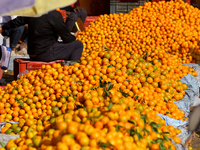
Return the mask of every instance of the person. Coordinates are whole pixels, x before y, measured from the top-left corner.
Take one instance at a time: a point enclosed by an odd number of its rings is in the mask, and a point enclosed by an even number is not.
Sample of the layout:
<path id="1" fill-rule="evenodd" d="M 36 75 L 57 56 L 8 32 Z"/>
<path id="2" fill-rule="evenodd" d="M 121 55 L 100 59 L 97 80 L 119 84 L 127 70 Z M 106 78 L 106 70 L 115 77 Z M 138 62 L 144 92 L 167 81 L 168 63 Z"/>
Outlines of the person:
<path id="1" fill-rule="evenodd" d="M 16 50 L 17 52 L 16 47 L 20 39 L 25 31 L 25 26 L 18 26 L 20 27 L 11 28 L 7 30 L 3 30 L 5 31 L 1 34 L 4 36 L 6 36 L 10 37 L 10 46 L 11 50 L 16 52 Z M 14 19 L 18 16 L 0 16 L 0 26 L 2 26 L 9 21 Z M 23 47 L 22 45 L 22 48 L 20 44 L 20 50 L 24 47 L 26 46 L 26 41 L 27 43 L 26 38 L 22 43 Z"/>
<path id="2" fill-rule="evenodd" d="M 3 70 L 0 65 L 0 80 L 2 78 L 3 74 Z M 0 50 L 0 61 L 2 57 L 2 50 Z"/>
<path id="3" fill-rule="evenodd" d="M 20 16 L 15 19 L 10 21 L 2 26 L 2 29 L 0 27 L 0 31 L 9 29 L 15 27 L 22 26 L 20 25 L 28 24 L 28 49 L 27 51 L 30 57 L 30 60 L 39 61 L 43 61 L 48 62 L 56 60 L 61 60 L 78 61 L 82 55 L 83 47 L 83 45 L 81 41 L 75 40 L 78 35 L 79 30 L 73 35 L 69 32 L 66 26 L 63 18 L 60 12 L 54 10 L 52 11 L 39 17 L 20 17 Z M 58 34 L 61 38 L 63 42 L 58 42 Z"/>
<path id="4" fill-rule="evenodd" d="M 191 114 L 189 120 L 189 131 L 193 132 L 196 131 L 197 131 L 200 126 L 200 105 L 199 105 L 195 107 L 195 109 Z"/>
<path id="5" fill-rule="evenodd" d="M 0 80 L 2 78 L 3 74 L 3 70 L 7 70 L 9 66 L 10 59 L 11 53 L 11 49 L 10 48 L 3 45 L 0 45 Z"/>
<path id="6" fill-rule="evenodd" d="M 87 16 L 87 12 L 83 9 L 81 7 L 77 7 L 75 8 L 71 6 L 66 6 L 68 7 L 60 8 L 67 11 L 68 15 L 68 17 L 66 21 L 66 25 L 68 30 L 71 31 L 72 31 L 72 30 L 74 26 L 76 21 L 77 21 L 78 17 L 80 17 L 81 21 L 82 19 L 83 25 L 85 21 Z"/>

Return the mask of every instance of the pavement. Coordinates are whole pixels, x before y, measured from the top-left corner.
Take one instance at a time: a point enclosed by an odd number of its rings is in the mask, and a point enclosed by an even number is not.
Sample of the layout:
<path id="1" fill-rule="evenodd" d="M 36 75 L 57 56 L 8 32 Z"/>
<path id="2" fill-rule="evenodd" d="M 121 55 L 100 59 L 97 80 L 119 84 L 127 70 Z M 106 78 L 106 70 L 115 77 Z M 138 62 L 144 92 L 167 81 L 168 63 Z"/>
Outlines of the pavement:
<path id="1" fill-rule="evenodd" d="M 3 76 L 0 80 L 0 86 L 5 86 L 9 83 L 11 83 L 14 79 L 14 75 L 13 71 L 7 71 L 5 72 L 4 72 Z"/>
<path id="2" fill-rule="evenodd" d="M 191 141 L 188 145 L 192 147 L 193 149 L 194 150 L 200 150 L 200 127 L 192 136 L 192 140 Z"/>
<path id="3" fill-rule="evenodd" d="M 193 132 L 192 137 L 191 135 L 191 139 L 188 143 L 188 146 L 190 146 L 194 149 L 192 150 L 200 150 L 200 125 L 197 130 L 198 131 Z M 190 116 L 195 109 L 197 107 L 191 107 L 189 116 L 190 118 Z M 200 113 L 199 116 L 200 118 Z"/>

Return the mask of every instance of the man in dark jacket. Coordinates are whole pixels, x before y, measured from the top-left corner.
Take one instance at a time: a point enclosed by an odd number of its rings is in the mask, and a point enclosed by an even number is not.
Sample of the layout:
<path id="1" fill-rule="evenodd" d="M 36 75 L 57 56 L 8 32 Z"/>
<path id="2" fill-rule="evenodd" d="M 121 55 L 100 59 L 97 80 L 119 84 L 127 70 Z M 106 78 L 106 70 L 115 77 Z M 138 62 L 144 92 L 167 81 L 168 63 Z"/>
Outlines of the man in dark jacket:
<path id="1" fill-rule="evenodd" d="M 2 78 L 3 74 L 3 70 L 0 65 L 0 80 Z M 2 50 L 0 48 L 0 61 L 2 57 Z"/>
<path id="2" fill-rule="evenodd" d="M 2 30 L 0 28 L 0 31 L 23 25 L 28 24 L 28 53 L 30 57 L 31 60 L 40 61 L 45 61 L 47 62 L 57 60 L 68 60 L 75 61 L 79 60 L 82 54 L 83 49 L 83 45 L 81 41 L 77 41 L 76 38 L 78 36 L 78 32 L 76 32 L 73 36 L 67 28 L 65 24 L 64 20 L 60 12 L 56 11 L 52 11 L 47 14 L 45 14 L 40 17 L 18 17 L 15 19 L 10 21 L 2 26 Z M 60 36 L 63 42 L 58 42 L 58 36 Z"/>
<path id="3" fill-rule="evenodd" d="M 66 25 L 69 31 L 73 31 L 72 30 L 74 26 L 76 21 L 77 21 L 78 17 L 80 17 L 81 21 L 82 19 L 83 25 L 85 21 L 87 16 L 87 12 L 83 9 L 81 7 L 77 7 L 75 8 L 71 6 L 66 6 L 68 7 L 60 8 L 66 10 L 68 13 L 68 17 L 66 21 Z"/>

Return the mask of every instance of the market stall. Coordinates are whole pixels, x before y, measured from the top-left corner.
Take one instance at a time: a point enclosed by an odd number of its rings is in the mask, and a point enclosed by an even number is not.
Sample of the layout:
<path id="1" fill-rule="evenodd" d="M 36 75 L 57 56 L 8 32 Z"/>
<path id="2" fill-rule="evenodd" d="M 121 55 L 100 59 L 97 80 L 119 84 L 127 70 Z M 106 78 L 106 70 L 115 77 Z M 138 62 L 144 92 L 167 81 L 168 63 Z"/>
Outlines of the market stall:
<path id="1" fill-rule="evenodd" d="M 25 74 L 4 87 L 0 92 L 0 118 L 2 123 L 1 130 L 2 134 L 10 135 L 12 139 L 0 144 L 7 149 L 67 149 L 92 150 L 100 149 L 105 150 L 109 149 L 114 150 L 141 150 L 145 149 L 156 150 L 174 149 L 178 150 L 191 149 L 186 143 L 192 133 L 187 128 L 189 121 L 190 106 L 199 105 L 199 85 L 200 39 L 200 10 L 180 0 L 177 1 L 171 1 L 147 2 L 140 6 L 131 10 L 125 9 L 128 13 L 122 12 L 100 15 L 93 21 L 91 20 L 88 26 L 79 35 L 77 39 L 83 43 L 84 47 L 83 53 L 81 59 L 72 66 L 63 66 L 59 63 L 40 64 L 40 68 L 28 70 Z M 34 67 L 33 63 L 29 68 Z M 11 136 L 21 136 L 16 138 Z"/>

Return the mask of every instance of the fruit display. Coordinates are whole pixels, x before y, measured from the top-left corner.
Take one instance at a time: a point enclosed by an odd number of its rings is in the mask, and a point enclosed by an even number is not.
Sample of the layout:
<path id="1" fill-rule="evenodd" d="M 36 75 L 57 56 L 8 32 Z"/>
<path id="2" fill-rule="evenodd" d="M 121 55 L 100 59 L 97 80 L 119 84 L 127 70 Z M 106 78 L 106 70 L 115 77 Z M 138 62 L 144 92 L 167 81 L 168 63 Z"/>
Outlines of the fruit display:
<path id="1" fill-rule="evenodd" d="M 181 59 L 183 63 L 188 63 L 193 62 L 200 63 L 200 44 L 200 15 L 199 17 L 200 10 L 180 0 L 166 2 L 164 1 L 154 2 L 150 2 L 146 3 L 138 8 L 134 9 L 130 12 L 126 14 L 117 14 L 101 15 L 92 23 L 87 27 L 85 31 L 80 34 L 78 38 L 80 40 L 84 43 L 84 54 L 86 54 L 90 51 L 101 51 L 103 45 L 109 48 L 116 50 L 120 49 L 128 51 L 135 54 L 139 54 L 140 56 L 147 55 L 149 60 L 153 58 L 158 58 L 162 52 L 162 54 L 168 52 L 173 54 L 177 56 Z"/>
<path id="2" fill-rule="evenodd" d="M 19 79 L 13 81 L 0 90 L 0 121 L 15 121 L 19 124 L 6 123 L 0 132 L 6 134 L 19 134 L 20 138 L 10 140 L 2 150 L 6 149 L 11 150 L 34 150 L 38 149 L 45 150 L 131 150 L 170 150 L 177 149 L 170 139 L 179 144 L 181 140 L 177 135 L 181 133 L 181 129 L 177 129 L 170 125 L 165 125 L 165 120 L 156 114 L 159 113 L 178 120 L 188 120 L 184 115 L 184 111 L 179 109 L 174 102 L 182 99 L 188 86 L 179 80 L 188 74 L 197 77 L 197 72 L 182 63 L 189 62 L 198 62 L 198 48 L 199 29 L 197 23 L 190 20 L 184 11 L 189 12 L 189 17 L 200 11 L 180 1 L 174 1 L 166 2 L 162 1 L 157 3 L 145 3 L 145 5 L 133 10 L 127 14 L 119 14 L 101 15 L 96 21 L 91 23 L 85 31 L 80 33 L 77 39 L 82 41 L 84 45 L 84 51 L 80 61 L 71 66 L 61 66 L 61 64 L 44 65 L 38 70 L 30 71 Z M 195 19 L 198 23 L 198 15 Z"/>
<path id="3" fill-rule="evenodd" d="M 188 65 L 183 66 L 174 55 L 168 54 L 164 56 L 161 60 L 156 59 L 151 62 L 146 61 L 136 54 L 133 55 L 120 49 L 119 52 L 110 51 L 92 52 L 90 56 L 82 57 L 80 63 L 76 63 L 72 66 L 65 66 L 63 67 L 59 64 L 53 64 L 53 66 L 47 65 L 43 65 L 42 68 L 36 71 L 31 71 L 18 80 L 6 85 L 4 89 L 0 91 L 0 108 L 1 120 L 8 121 L 18 121 L 22 118 L 27 119 L 37 119 L 38 117 L 52 114 L 52 108 L 56 106 L 61 109 L 65 108 L 74 110 L 76 104 L 83 104 L 87 107 L 99 107 L 105 105 L 105 98 L 92 97 L 92 93 L 88 91 L 96 90 L 102 93 L 103 89 L 99 87 L 101 82 L 110 82 L 113 86 L 112 92 L 116 93 L 117 90 L 124 94 L 129 96 L 132 100 L 149 106 L 150 108 L 158 113 L 164 114 L 176 119 L 183 120 L 184 116 L 184 112 L 179 110 L 177 106 L 172 101 L 177 101 L 182 99 L 188 86 L 182 83 L 179 79 L 189 73 L 195 76 L 198 74 L 192 68 L 188 68 Z M 118 103 L 121 101 L 114 95 L 112 99 L 114 103 Z M 124 101 L 129 104 L 129 98 Z M 171 66 L 167 64 L 171 62 Z M 89 92 L 88 95 L 84 93 Z"/>
<path id="4" fill-rule="evenodd" d="M 155 149 L 155 147 L 170 147 L 173 149 L 174 145 L 168 141 L 167 137 L 171 137 L 178 143 L 180 143 L 180 138 L 176 136 L 181 131 L 170 126 L 165 126 L 165 121 L 155 114 L 160 113 L 176 119 L 184 120 L 184 111 L 179 110 L 174 101 L 181 100 L 185 93 L 184 89 L 187 89 L 187 85 L 182 83 L 179 79 L 183 76 L 189 74 L 196 76 L 197 74 L 193 69 L 183 66 L 178 57 L 168 53 L 161 59 L 155 59 L 152 61 L 148 61 L 136 54 L 131 54 L 123 50 L 117 51 L 108 50 L 105 46 L 104 51 L 98 52 L 92 52 L 87 56 L 82 56 L 81 61 L 76 63 L 72 66 L 61 66 L 60 64 L 44 65 L 38 70 L 30 71 L 18 80 L 6 85 L 4 89 L 0 91 L 1 120 L 8 121 L 16 121 L 20 123 L 12 125 L 7 124 L 2 129 L 3 133 L 14 134 L 20 134 L 20 138 L 9 142 L 6 149 L 10 149 L 17 146 L 25 149 L 29 147 L 45 149 L 59 149 L 64 145 L 70 149 L 74 149 L 71 147 L 76 147 L 86 149 L 104 149 L 107 147 L 112 150 L 119 146 L 121 149 L 132 149 L 134 147 L 141 149 L 146 148 Z M 121 145 L 108 138 L 110 132 L 115 135 L 120 131 L 121 141 Z M 73 146 L 67 145 L 61 140 L 63 136 L 69 139 L 69 135 L 71 140 L 75 142 Z M 132 143 L 130 148 L 123 142 L 124 136 L 131 138 Z M 83 131 L 86 125 L 90 125 L 87 129 L 91 127 L 92 133 L 96 133 L 97 135 L 91 135 Z M 77 135 L 81 137 L 82 133 L 84 138 L 77 139 Z M 82 141 L 88 143 L 82 145 Z M 98 135 L 99 138 L 92 138 Z"/>

